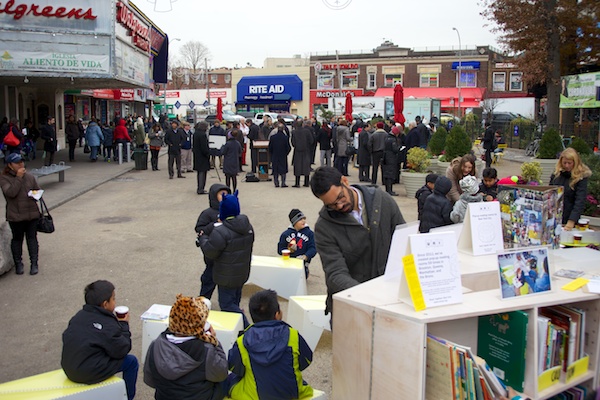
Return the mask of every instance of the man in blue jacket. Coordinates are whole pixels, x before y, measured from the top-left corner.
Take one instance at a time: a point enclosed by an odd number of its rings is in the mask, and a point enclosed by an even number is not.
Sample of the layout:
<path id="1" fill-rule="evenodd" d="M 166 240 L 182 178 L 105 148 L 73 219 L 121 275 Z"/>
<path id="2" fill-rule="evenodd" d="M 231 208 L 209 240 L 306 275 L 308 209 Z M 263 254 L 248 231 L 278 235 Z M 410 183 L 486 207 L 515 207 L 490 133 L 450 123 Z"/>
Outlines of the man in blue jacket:
<path id="1" fill-rule="evenodd" d="M 311 398 L 313 394 L 313 388 L 302 379 L 301 371 L 308 367 L 312 361 L 312 351 L 298 331 L 282 321 L 282 315 L 277 298 L 277 293 L 272 290 L 265 290 L 256 293 L 250 298 L 249 305 L 250 313 L 254 323 L 239 337 L 229 353 L 229 367 L 232 374 L 227 378 L 229 397 L 233 400 L 285 400 Z"/>

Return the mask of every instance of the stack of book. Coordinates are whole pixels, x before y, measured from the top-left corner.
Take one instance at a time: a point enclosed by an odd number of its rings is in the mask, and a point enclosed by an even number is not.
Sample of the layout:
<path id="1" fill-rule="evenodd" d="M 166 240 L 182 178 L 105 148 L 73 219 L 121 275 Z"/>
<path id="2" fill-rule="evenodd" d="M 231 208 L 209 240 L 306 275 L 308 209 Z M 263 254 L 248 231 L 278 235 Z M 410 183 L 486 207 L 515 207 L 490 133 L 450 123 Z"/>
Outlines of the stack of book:
<path id="1" fill-rule="evenodd" d="M 541 309 L 538 318 L 538 346 L 539 350 L 538 371 L 539 374 L 546 370 L 557 366 L 561 366 L 563 371 L 567 372 L 567 367 L 577 360 L 585 356 L 584 351 L 585 311 L 571 306 L 554 306 Z"/>
<path id="2" fill-rule="evenodd" d="M 427 343 L 427 366 L 426 373 L 427 377 L 426 394 L 426 399 L 431 400 L 445 399 L 462 400 L 493 400 L 507 395 L 505 387 L 492 371 L 483 358 L 473 355 L 470 348 L 428 334 Z"/>

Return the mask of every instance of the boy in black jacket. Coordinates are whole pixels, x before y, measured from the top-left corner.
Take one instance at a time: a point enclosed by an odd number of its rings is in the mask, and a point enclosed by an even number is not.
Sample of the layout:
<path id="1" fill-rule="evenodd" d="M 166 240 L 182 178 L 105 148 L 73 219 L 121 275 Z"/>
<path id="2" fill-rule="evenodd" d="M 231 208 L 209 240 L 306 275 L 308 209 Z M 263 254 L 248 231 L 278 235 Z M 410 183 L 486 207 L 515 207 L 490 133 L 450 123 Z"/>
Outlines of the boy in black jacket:
<path id="1" fill-rule="evenodd" d="M 240 213 L 240 207 L 236 191 L 233 195 L 227 194 L 223 195 L 219 208 L 219 221 L 215 223 L 210 233 L 201 231 L 198 240 L 205 257 L 214 260 L 213 278 L 218 287 L 219 304 L 221 311 L 236 312 L 242 315 L 245 329 L 249 324 L 248 320 L 239 306 L 241 299 L 243 286 L 249 278 L 253 244 L 255 235 L 252 227 L 247 216 Z"/>
<path id="2" fill-rule="evenodd" d="M 123 318 L 117 318 L 113 313 L 116 305 L 114 285 L 108 281 L 100 280 L 87 285 L 85 289 L 85 306 L 70 321 L 68 327 L 63 334 L 63 344 L 61 365 L 65 373 L 70 380 L 78 383 L 93 384 L 106 380 L 118 372 L 123 372 L 123 378 L 126 385 L 128 400 L 134 399 L 139 364 L 136 357 L 128 353 L 131 349 L 131 334 L 129 330 L 129 313 Z"/>
<path id="3" fill-rule="evenodd" d="M 426 176 L 426 182 L 424 186 L 423 186 L 416 192 L 415 197 L 418 201 L 418 220 L 421 220 L 424 205 L 426 200 L 433 192 L 435 182 L 438 178 L 438 174 L 431 173 Z"/>
<path id="4" fill-rule="evenodd" d="M 224 194 L 231 194 L 231 191 L 228 186 L 220 183 L 216 183 L 211 186 L 209 190 L 209 208 L 202 211 L 198 218 L 195 228 L 196 233 L 204 232 L 206 234 L 210 234 L 212 231 L 214 223 L 218 222 L 219 206 Z M 206 267 L 200 279 L 201 281 L 200 296 L 210 299 L 216 287 L 216 285 L 213 280 L 213 271 L 214 261 L 211 259 L 204 256 L 204 260 Z M 199 240 L 197 239 L 196 243 L 199 247 Z"/>
<path id="5" fill-rule="evenodd" d="M 492 167 L 488 167 L 483 170 L 482 175 L 482 182 L 479 186 L 479 192 L 483 194 L 484 201 L 492 201 L 496 200 L 497 196 L 497 181 L 498 183 L 497 174 L 497 170 Z"/>
<path id="6" fill-rule="evenodd" d="M 453 207 L 452 202 L 445 197 L 450 190 L 453 183 L 445 176 L 439 176 L 435 183 L 433 193 L 427 199 L 424 206 L 422 218 L 420 222 L 419 229 L 419 233 L 428 233 L 430 229 L 442 226 L 449 225 L 453 223 L 450 217 Z"/>

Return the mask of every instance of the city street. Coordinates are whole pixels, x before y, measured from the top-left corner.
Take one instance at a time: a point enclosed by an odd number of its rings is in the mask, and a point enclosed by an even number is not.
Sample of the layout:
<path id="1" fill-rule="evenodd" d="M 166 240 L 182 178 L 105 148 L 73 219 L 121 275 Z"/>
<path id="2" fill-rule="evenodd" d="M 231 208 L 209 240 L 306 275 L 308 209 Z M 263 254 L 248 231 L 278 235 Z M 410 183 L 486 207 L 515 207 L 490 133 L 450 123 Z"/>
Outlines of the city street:
<path id="1" fill-rule="evenodd" d="M 0 383 L 60 368 L 61 335 L 69 320 L 83 306 L 83 286 L 98 279 L 105 279 L 115 283 L 117 304 L 130 306 L 133 355 L 141 357 L 142 325 L 139 316 L 154 303 L 173 304 L 176 294 L 197 295 L 199 291 L 199 278 L 204 266 L 200 252 L 194 243 L 195 237 L 194 226 L 199 213 L 209 205 L 207 195 L 196 195 L 196 173 L 185 174 L 186 179 L 168 179 L 166 156 L 161 157 L 159 164 L 160 172 L 130 170 L 134 163 L 120 165 L 88 162 L 79 148 L 76 161 L 67 173 L 65 183 L 58 183 L 56 175 L 39 179 L 56 224 L 56 233 L 38 235 L 40 246 L 40 273 L 35 276 L 28 275 L 29 261 L 25 262 L 26 274 L 18 277 L 13 270 L 0 277 L 0 304 L 3 320 L 0 331 L 3 341 L 0 359 Z M 256 236 L 253 255 L 276 256 L 276 244 L 280 234 L 289 224 L 288 213 L 293 208 L 300 208 L 307 216 L 309 226 L 314 226 L 321 203 L 308 188 L 275 188 L 272 182 L 245 183 L 242 174 L 238 177 L 242 213 L 247 214 L 254 227 Z M 304 379 L 316 388 L 331 393 L 331 334 L 325 331 L 314 354 L 313 364 L 304 372 Z M 326 294 L 326 289 L 320 261 L 317 256 L 311 264 L 311 274 L 308 280 L 308 294 Z M 417 215 L 416 200 L 405 198 L 402 185 L 395 185 L 394 190 L 401 195 L 395 198 L 406 220 L 415 221 Z M 498 168 L 500 177 L 518 173 L 520 164 L 505 158 Z M 143 375 L 140 367 L 137 399 L 153 399 L 153 391 L 143 383 Z M 246 284 L 243 293 L 242 308 L 247 309 L 248 298 L 260 288 Z M 209 174 L 207 189 L 219 179 L 213 169 Z M 351 169 L 350 181 L 357 184 L 358 169 Z M 279 298 L 285 318 L 287 310 L 287 300 Z M 30 169 L 40 165 L 39 161 L 27 164 Z M 212 307 L 219 309 L 215 294 Z M 67 154 L 61 150 L 58 160 Z M 294 178 L 288 173 L 288 183 Z M 4 209 L 3 197 L 0 206 Z"/>

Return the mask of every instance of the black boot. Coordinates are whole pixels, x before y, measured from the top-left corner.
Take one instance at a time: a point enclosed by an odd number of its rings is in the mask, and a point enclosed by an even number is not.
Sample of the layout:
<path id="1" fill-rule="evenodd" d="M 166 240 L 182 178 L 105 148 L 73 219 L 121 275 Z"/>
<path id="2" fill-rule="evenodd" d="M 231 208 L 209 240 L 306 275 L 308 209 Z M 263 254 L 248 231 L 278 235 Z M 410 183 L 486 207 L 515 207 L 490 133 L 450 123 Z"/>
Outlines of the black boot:
<path id="1" fill-rule="evenodd" d="M 304 185 L 302 186 L 306 187 L 309 187 L 309 179 L 310 179 L 308 175 L 306 175 L 304 179 Z"/>
<path id="2" fill-rule="evenodd" d="M 30 270 L 30 275 L 35 275 L 39 272 L 38 269 L 38 260 L 39 246 L 36 238 L 29 238 L 27 242 L 31 265 Z"/>
<path id="3" fill-rule="evenodd" d="M 22 243 L 17 243 L 13 241 L 11 241 L 11 248 L 13 256 L 13 260 L 15 264 L 15 268 L 16 274 L 21 275 L 24 273 L 24 266 L 22 262 Z"/>
<path id="4" fill-rule="evenodd" d="M 300 187 L 300 176 L 296 176 L 295 179 L 295 185 L 291 186 L 296 188 Z"/>

